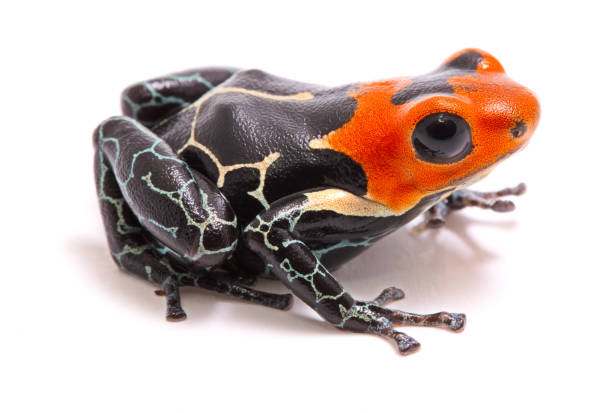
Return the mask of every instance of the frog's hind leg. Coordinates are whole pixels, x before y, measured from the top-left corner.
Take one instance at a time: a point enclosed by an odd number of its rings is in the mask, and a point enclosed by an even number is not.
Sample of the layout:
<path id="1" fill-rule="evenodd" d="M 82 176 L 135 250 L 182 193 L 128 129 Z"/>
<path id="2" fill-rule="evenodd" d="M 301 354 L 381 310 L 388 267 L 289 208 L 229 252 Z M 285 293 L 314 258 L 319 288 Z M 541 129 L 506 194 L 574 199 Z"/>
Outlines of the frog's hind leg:
<path id="1" fill-rule="evenodd" d="M 152 127 L 164 119 L 178 112 L 195 101 L 204 94 L 232 76 L 238 70 L 229 68 L 199 68 L 152 79 L 134 84 L 125 89 L 121 96 L 122 111 L 124 115 L 134 118 L 147 127 Z"/>
<path id="2" fill-rule="evenodd" d="M 147 240 L 146 232 L 142 227 L 123 196 L 109 164 L 100 156 L 96 154 L 95 164 L 96 180 L 101 211 L 108 243 L 113 259 L 122 270 L 135 274 L 159 286 L 166 297 L 167 310 L 166 317 L 168 321 L 178 321 L 185 319 L 186 315 L 181 306 L 177 283 L 176 270 L 165 256 L 167 249 L 156 247 Z"/>
<path id="3" fill-rule="evenodd" d="M 178 260 L 191 268 L 207 268 L 223 264 L 236 248 L 238 235 L 237 220 L 232 207 L 214 183 L 191 168 L 175 154 L 168 144 L 136 121 L 125 117 L 115 117 L 103 122 L 94 133 L 94 142 L 98 149 L 96 156 L 96 172 L 100 176 L 97 183 L 101 205 L 121 205 L 122 209 L 129 209 L 135 216 L 139 224 L 155 242 L 167 247 L 177 254 Z M 111 185 L 111 181 L 120 197 L 107 198 L 105 185 Z"/>
<path id="4" fill-rule="evenodd" d="M 213 271 L 205 275 L 201 276 L 184 277 L 181 281 L 181 285 L 189 286 L 193 286 L 217 292 L 221 294 L 260 305 L 282 310 L 288 309 L 292 303 L 292 294 L 276 294 L 253 289 L 239 283 L 236 277 L 224 272 Z"/>
<path id="5" fill-rule="evenodd" d="M 162 286 L 167 296 L 169 320 L 184 318 L 178 293 L 180 271 L 171 261 L 180 261 L 198 270 L 222 264 L 232 253 L 237 243 L 237 221 L 229 202 L 212 182 L 193 171 L 177 157 L 167 144 L 133 119 L 118 117 L 103 122 L 94 133 L 96 182 L 100 205 L 108 241 L 113 257 L 120 267 Z"/>
<path id="6" fill-rule="evenodd" d="M 98 176 L 98 190 L 101 210 L 108 242 L 113 259 L 122 270 L 135 274 L 159 286 L 166 297 L 166 320 L 171 321 L 179 321 L 185 319 L 186 315 L 181 306 L 175 269 L 165 255 L 166 251 L 155 246 L 148 241 L 144 230 L 126 203 L 110 170 L 101 163 L 96 160 L 96 172 Z"/>
<path id="7" fill-rule="evenodd" d="M 523 194 L 526 190 L 526 185 L 522 183 L 514 187 L 505 188 L 501 190 L 492 192 L 480 192 L 466 189 L 454 191 L 449 197 L 433 206 L 424 213 L 424 221 L 417 227 L 417 231 L 429 228 L 439 228 L 445 225 L 447 216 L 452 212 L 468 207 L 478 207 L 484 209 L 490 209 L 497 212 L 509 212 L 515 210 L 515 204 L 509 200 L 500 198 L 508 196 L 518 196 Z"/>
<path id="8" fill-rule="evenodd" d="M 173 253 L 168 247 L 161 247 L 150 242 L 148 233 L 142 226 L 123 195 L 119 184 L 113 172 L 112 165 L 99 150 L 95 158 L 95 169 L 98 194 L 107 239 L 113 259 L 121 269 L 139 276 L 159 286 L 155 294 L 166 297 L 166 317 L 168 321 L 180 321 L 186 318 L 186 314 L 181 305 L 179 288 L 183 286 L 192 286 L 215 291 L 222 294 L 273 308 L 284 309 L 291 305 L 291 294 L 274 294 L 256 290 L 241 285 L 243 278 L 236 276 L 232 277 L 219 271 L 210 271 L 189 272 L 178 266 L 172 258 Z"/>
<path id="9" fill-rule="evenodd" d="M 169 278 L 161 285 L 162 289 L 154 291 L 157 295 L 166 297 L 167 300 L 169 320 L 171 314 L 177 314 L 184 313 L 180 305 L 180 299 L 178 295 L 178 288 L 183 286 L 192 287 L 196 287 L 216 292 L 230 297 L 273 308 L 283 310 L 288 309 L 292 303 L 292 294 L 277 294 L 253 289 L 239 283 L 239 279 L 227 273 L 214 270 L 210 272 L 202 272 L 201 274 L 189 273 L 175 273 L 176 277 Z M 174 316 L 171 321 L 177 321 Z"/>

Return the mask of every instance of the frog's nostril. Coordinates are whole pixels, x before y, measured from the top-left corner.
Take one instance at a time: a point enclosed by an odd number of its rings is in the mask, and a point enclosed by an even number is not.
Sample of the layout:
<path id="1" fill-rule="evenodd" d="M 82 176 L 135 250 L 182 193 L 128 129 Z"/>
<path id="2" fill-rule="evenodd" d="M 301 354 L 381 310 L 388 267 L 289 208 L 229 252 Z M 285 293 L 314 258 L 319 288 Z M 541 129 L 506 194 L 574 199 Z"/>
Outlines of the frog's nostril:
<path id="1" fill-rule="evenodd" d="M 515 123 L 514 127 L 510 130 L 511 135 L 515 138 L 519 138 L 524 135 L 527 130 L 527 126 L 525 122 L 522 120 L 520 120 Z"/>

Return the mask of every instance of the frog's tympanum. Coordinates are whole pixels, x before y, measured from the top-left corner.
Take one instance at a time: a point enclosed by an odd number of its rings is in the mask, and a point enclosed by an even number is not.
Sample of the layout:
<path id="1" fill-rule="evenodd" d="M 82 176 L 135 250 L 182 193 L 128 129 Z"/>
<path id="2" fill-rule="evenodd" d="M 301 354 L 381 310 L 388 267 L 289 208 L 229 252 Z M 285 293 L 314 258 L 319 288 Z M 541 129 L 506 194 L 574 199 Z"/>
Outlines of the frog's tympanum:
<path id="1" fill-rule="evenodd" d="M 107 119 L 94 131 L 96 184 L 111 255 L 119 266 L 160 286 L 158 294 L 167 297 L 167 320 L 181 320 L 187 317 L 180 304 L 179 286 L 195 286 L 282 310 L 291 304 L 292 294 L 274 294 L 249 288 L 259 276 L 277 279 L 321 316 L 339 329 L 377 334 L 394 340 L 403 355 L 418 350 L 418 342 L 393 327 L 399 325 L 437 326 L 460 332 L 466 322 L 463 314 L 444 312 L 422 315 L 386 308 L 385 303 L 404 297 L 401 290 L 390 286 L 372 300 L 359 300 L 346 291 L 331 272 L 379 240 L 423 213 L 426 227 L 441 227 L 448 212 L 471 205 L 505 212 L 514 208 L 513 202 L 499 198 L 524 192 L 523 185 L 489 194 L 463 189 L 490 172 L 495 165 L 526 145 L 538 122 L 539 106 L 532 92 L 511 80 L 495 58 L 480 50 L 468 49 L 451 56 L 438 69 L 426 75 L 328 87 L 292 81 L 259 71 L 210 68 L 188 71 L 139 83 L 126 89 L 122 97 L 123 116 Z"/>

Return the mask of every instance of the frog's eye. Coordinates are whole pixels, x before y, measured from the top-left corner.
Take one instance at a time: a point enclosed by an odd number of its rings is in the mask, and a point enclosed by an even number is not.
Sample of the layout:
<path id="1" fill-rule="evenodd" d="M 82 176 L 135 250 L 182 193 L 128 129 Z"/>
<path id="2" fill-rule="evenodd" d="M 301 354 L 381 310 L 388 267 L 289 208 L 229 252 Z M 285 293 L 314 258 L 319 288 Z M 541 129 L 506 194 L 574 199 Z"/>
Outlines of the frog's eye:
<path id="1" fill-rule="evenodd" d="M 462 118 L 454 114 L 441 112 L 429 115 L 420 120 L 413 132 L 412 137 L 412 141 L 418 158 L 428 162 L 439 164 L 452 163 L 458 161 L 471 152 L 472 148 L 471 131 L 467 122 Z"/>

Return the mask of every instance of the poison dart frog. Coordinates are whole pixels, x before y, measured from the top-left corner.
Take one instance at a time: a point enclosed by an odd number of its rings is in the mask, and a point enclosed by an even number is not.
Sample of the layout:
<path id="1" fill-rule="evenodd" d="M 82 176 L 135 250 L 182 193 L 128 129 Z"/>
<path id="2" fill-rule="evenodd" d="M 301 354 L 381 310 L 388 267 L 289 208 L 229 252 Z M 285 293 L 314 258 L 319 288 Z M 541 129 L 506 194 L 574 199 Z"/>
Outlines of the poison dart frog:
<path id="1" fill-rule="evenodd" d="M 422 214 L 427 227 L 440 227 L 449 212 L 471 205 L 504 212 L 514 209 L 514 203 L 501 197 L 523 193 L 524 185 L 489 193 L 478 193 L 464 188 L 488 174 L 494 166 L 526 145 L 539 121 L 539 105 L 533 93 L 510 79 L 497 59 L 480 49 L 466 49 L 453 55 L 434 71 L 426 75 L 328 87 L 292 81 L 257 70 L 206 68 L 183 72 L 135 84 L 122 93 L 122 116 L 107 119 L 94 131 L 96 185 L 107 238 L 115 262 L 123 269 L 159 285 L 158 295 L 166 296 L 167 320 L 176 321 L 187 317 L 180 304 L 179 287 L 194 286 L 277 309 L 287 309 L 294 294 L 327 321 L 340 329 L 377 334 L 393 340 L 403 355 L 416 351 L 420 345 L 416 340 L 393 328 L 398 325 L 436 326 L 459 332 L 465 325 L 465 314 L 446 312 L 423 315 L 391 309 L 384 305 L 405 295 L 399 288 L 389 287 L 372 300 L 359 300 L 344 289 L 331 272 L 377 241 Z M 250 288 L 259 276 L 280 280 L 293 294 L 274 294 Z"/>

